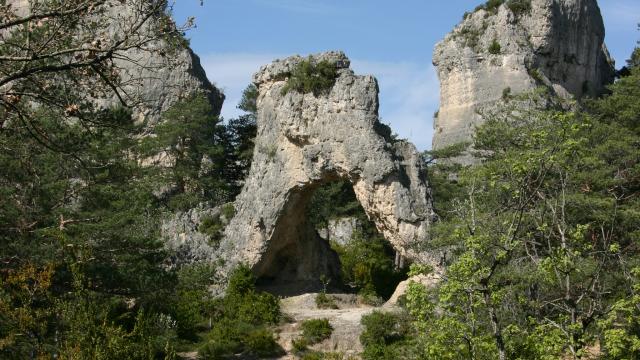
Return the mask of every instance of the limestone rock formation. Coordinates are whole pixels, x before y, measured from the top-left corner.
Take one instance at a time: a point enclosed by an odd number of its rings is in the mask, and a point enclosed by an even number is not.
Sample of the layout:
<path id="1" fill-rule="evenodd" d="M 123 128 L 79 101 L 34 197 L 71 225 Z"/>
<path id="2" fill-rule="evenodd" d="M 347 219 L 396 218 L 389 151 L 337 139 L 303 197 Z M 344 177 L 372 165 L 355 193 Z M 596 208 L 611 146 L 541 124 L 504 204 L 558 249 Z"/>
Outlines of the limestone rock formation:
<path id="1" fill-rule="evenodd" d="M 235 203 L 236 215 L 228 226 L 217 257 L 224 260 L 227 270 L 241 262 L 251 266 L 262 283 L 310 286 L 323 275 L 338 276 L 339 269 L 337 256 L 306 221 L 305 208 L 315 189 L 323 183 L 345 178 L 352 183 L 357 198 L 382 235 L 403 255 L 410 259 L 431 262 L 431 256 L 420 251 L 420 245 L 426 241 L 433 215 L 431 195 L 420 156 L 412 144 L 402 141 L 394 141 L 385 135 L 384 128 L 378 121 L 378 83 L 372 76 L 357 76 L 348 67 L 350 62 L 342 52 L 329 52 L 312 57 L 312 61 L 328 61 L 338 65 L 338 77 L 328 93 L 316 96 L 292 91 L 283 94 L 282 90 L 290 73 L 305 58 L 294 56 L 262 67 L 253 79 L 259 90 L 257 121 L 258 129 L 252 166 L 242 192 Z"/>
<path id="2" fill-rule="evenodd" d="M 134 109 L 134 115 L 140 121 L 146 121 L 150 126 L 148 130 L 152 131 L 152 126 L 159 121 L 161 114 L 182 99 L 197 92 L 203 93 L 209 100 L 215 113 L 219 115 L 225 96 L 208 80 L 199 58 L 188 46 L 175 46 L 159 40 L 147 42 L 142 48 L 134 48 L 118 53 L 115 61 L 123 88 L 121 95 Z M 144 12 L 144 0 L 121 1 L 117 0 L 110 0 L 100 6 L 106 11 L 98 13 L 107 19 L 98 23 L 107 27 L 93 30 L 96 34 L 109 39 L 117 38 L 125 29 L 139 21 L 140 14 Z M 141 39 L 157 38 L 158 30 L 163 26 L 157 18 L 150 18 L 136 36 Z M 7 0 L 6 2 L 19 16 L 26 16 L 31 12 L 30 0 Z M 97 99 L 98 103 L 108 105 L 115 104 L 118 100 L 114 94 L 113 97 Z"/>
<path id="3" fill-rule="evenodd" d="M 167 249 L 172 250 L 173 256 L 169 259 L 167 265 L 172 266 L 200 262 L 207 262 L 213 257 L 217 249 L 217 244 L 222 233 L 217 233 L 213 234 L 207 231 L 203 231 L 203 227 L 217 225 L 222 229 L 230 222 L 224 208 L 233 204 L 226 204 L 214 207 L 209 207 L 203 203 L 200 206 L 187 211 L 170 214 L 163 220 L 160 228 Z"/>
<path id="4" fill-rule="evenodd" d="M 433 62 L 436 67 L 441 84 L 440 97 L 440 107 L 435 120 L 434 149 L 439 149 L 459 142 L 470 141 L 475 127 L 483 122 L 479 113 L 499 100 L 508 93 L 517 94 L 544 84 L 558 95 L 565 98 L 599 94 L 613 78 L 614 68 L 603 41 L 605 33 L 602 17 L 596 0 L 530 0 L 530 9 L 511 9 L 506 2 L 495 11 L 481 9 L 466 15 L 464 20 L 435 47 Z M 471 158 L 467 156 L 462 162 L 470 162 Z"/>
<path id="5" fill-rule="evenodd" d="M 317 229 L 319 236 L 326 241 L 332 241 L 345 246 L 351 239 L 355 231 L 362 228 L 360 221 L 354 217 L 342 217 L 344 218 L 333 219 L 329 220 L 327 225 L 325 228 Z"/>

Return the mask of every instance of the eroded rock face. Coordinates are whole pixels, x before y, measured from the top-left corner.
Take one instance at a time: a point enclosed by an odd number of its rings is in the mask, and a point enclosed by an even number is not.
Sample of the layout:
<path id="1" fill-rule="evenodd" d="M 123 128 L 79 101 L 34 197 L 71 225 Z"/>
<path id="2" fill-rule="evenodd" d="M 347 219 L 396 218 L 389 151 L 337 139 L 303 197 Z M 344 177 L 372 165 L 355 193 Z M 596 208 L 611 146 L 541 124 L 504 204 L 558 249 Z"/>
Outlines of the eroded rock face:
<path id="1" fill-rule="evenodd" d="M 515 94 L 530 90 L 541 85 L 547 86 L 560 96 L 565 98 L 599 94 L 613 78 L 614 67 L 604 44 L 605 31 L 597 0 L 531 0 L 531 10 L 517 15 L 505 4 L 494 14 L 484 10 L 480 10 L 466 16 L 464 20 L 435 47 L 433 59 L 441 83 L 440 108 L 435 121 L 435 131 L 433 146 L 436 150 L 462 141 L 471 141 L 475 127 L 483 122 L 478 112 L 498 102 L 508 92 Z M 462 162 L 472 162 L 468 155 Z"/>
<path id="2" fill-rule="evenodd" d="M 347 245 L 350 241 L 354 233 L 362 228 L 362 225 L 358 219 L 354 217 L 343 217 L 329 220 L 326 227 L 317 230 L 320 237 L 327 241 L 333 241 L 340 245 Z"/>
<path id="3" fill-rule="evenodd" d="M 431 197 L 423 166 L 418 153 L 413 145 L 402 141 L 392 142 L 384 137 L 378 118 L 378 87 L 376 79 L 371 76 L 357 76 L 348 67 L 350 62 L 343 53 L 331 52 L 313 56 L 314 61 L 326 60 L 339 65 L 338 77 L 332 89 L 326 94 L 317 96 L 290 91 L 283 96 L 282 90 L 288 75 L 303 58 L 295 56 L 264 66 L 253 78 L 259 90 L 257 123 L 258 129 L 252 166 L 244 187 L 235 204 L 236 214 L 227 227 L 218 255 L 229 269 L 242 262 L 251 266 L 258 277 L 273 284 L 313 283 L 318 281 L 321 275 L 336 276 L 340 273 L 337 256 L 306 221 L 305 208 L 315 189 L 324 183 L 339 179 L 347 179 L 352 183 L 357 198 L 382 235 L 405 257 L 416 260 L 431 262 L 431 257 L 417 249 L 426 241 L 433 215 Z"/>
<path id="4" fill-rule="evenodd" d="M 208 99 L 215 114 L 219 114 L 224 100 L 224 94 L 209 81 L 197 55 L 187 46 L 175 46 L 159 40 L 146 42 L 142 48 L 133 48 L 118 53 L 115 60 L 122 85 L 121 97 L 133 108 L 136 119 L 149 124 L 149 131 L 153 133 L 153 126 L 161 119 L 161 114 L 181 100 L 195 93 L 204 94 Z M 121 1 L 111 0 L 100 6 L 106 11 L 99 13 L 107 19 L 98 23 L 105 26 L 94 30 L 97 39 L 107 42 L 122 35 L 122 30 L 140 21 L 141 10 L 144 6 L 144 0 Z M 136 36 L 137 39 L 157 39 L 159 29 L 163 26 L 157 18 L 151 17 Z M 30 0 L 6 0 L 18 16 L 27 16 L 31 11 Z M 119 102 L 114 93 L 105 98 L 95 99 L 99 104 L 110 106 Z"/>

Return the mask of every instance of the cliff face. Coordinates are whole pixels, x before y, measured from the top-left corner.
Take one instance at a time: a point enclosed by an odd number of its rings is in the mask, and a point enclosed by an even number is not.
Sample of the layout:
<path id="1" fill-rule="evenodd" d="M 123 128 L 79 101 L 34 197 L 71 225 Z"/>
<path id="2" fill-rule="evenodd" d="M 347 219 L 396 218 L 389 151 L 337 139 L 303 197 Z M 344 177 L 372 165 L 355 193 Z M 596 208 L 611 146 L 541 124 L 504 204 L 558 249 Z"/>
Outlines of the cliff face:
<path id="1" fill-rule="evenodd" d="M 96 39 L 108 44 L 127 33 L 144 45 L 140 47 L 134 47 L 117 53 L 114 60 L 120 79 L 120 96 L 133 108 L 135 117 L 140 121 L 147 121 L 151 127 L 160 120 L 161 114 L 182 99 L 197 92 L 203 93 L 209 100 L 215 113 L 219 115 L 225 96 L 207 78 L 198 58 L 188 46 L 181 44 L 169 44 L 161 40 L 157 40 L 160 29 L 167 25 L 158 18 L 151 16 L 138 31 L 133 31 L 129 28 L 141 22 L 141 17 L 149 13 L 144 8 L 149 5 L 143 0 L 122 1 L 118 0 L 110 0 L 94 11 L 97 20 L 97 29 L 77 29 L 78 33 L 90 30 Z M 7 0 L 6 2 L 18 16 L 26 16 L 32 12 L 30 0 Z M 115 104 L 119 101 L 113 93 L 103 98 L 96 98 L 97 103 L 105 105 Z"/>
<path id="2" fill-rule="evenodd" d="M 348 68 L 349 60 L 341 53 L 330 52 L 314 56 L 312 61 L 326 60 L 339 65 L 338 78 L 329 93 L 318 96 L 291 91 L 283 95 L 282 91 L 288 75 L 304 59 L 298 56 L 275 62 L 262 68 L 253 78 L 259 90 L 257 123 L 258 129 L 252 166 L 243 190 L 235 203 L 236 215 L 226 228 L 225 236 L 216 257 L 224 260 L 227 270 L 240 262 L 250 265 L 262 281 L 274 284 L 312 286 L 323 275 L 338 276 L 339 269 L 337 256 L 306 220 L 305 208 L 316 188 L 324 183 L 344 178 L 350 181 L 361 204 L 378 229 L 398 252 L 410 258 L 430 261 L 429 257 L 415 248 L 426 240 L 432 217 L 432 204 L 424 169 L 414 146 L 405 142 L 392 142 L 378 131 L 382 125 L 378 122 L 378 88 L 376 80 L 370 76 L 357 76 Z"/>
<path id="3" fill-rule="evenodd" d="M 494 10 L 481 9 L 466 15 L 464 20 L 435 47 L 433 59 L 441 83 L 440 108 L 435 121 L 434 149 L 439 149 L 459 142 L 470 141 L 475 127 L 483 122 L 478 112 L 493 105 L 507 93 L 516 94 L 543 85 L 548 87 L 561 97 L 565 98 L 597 95 L 603 91 L 605 85 L 612 81 L 614 68 L 603 41 L 605 33 L 602 17 L 596 0 L 531 0 L 529 9 L 520 10 L 504 4 Z M 470 156 L 458 160 L 464 163 L 472 162 Z"/>

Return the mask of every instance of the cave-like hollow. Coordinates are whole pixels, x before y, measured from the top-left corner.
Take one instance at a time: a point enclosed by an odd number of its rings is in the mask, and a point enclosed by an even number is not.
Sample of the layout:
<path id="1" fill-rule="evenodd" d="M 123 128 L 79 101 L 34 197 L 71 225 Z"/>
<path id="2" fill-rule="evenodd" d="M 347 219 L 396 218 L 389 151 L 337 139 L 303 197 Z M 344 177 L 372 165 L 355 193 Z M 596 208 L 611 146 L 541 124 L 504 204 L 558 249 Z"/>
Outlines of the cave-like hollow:
<path id="1" fill-rule="evenodd" d="M 291 193 L 282 215 L 278 220 L 266 254 L 253 269 L 258 278 L 257 284 L 260 289 L 281 296 L 293 296 L 324 291 L 338 293 L 359 293 L 385 300 L 389 298 L 399 282 L 406 279 L 407 268 L 404 261 L 378 231 L 358 201 L 350 182 L 333 175 L 321 181 L 304 186 Z M 340 218 L 357 218 L 358 227 L 348 242 L 338 242 L 321 237 L 318 230 L 329 225 L 329 221 Z"/>

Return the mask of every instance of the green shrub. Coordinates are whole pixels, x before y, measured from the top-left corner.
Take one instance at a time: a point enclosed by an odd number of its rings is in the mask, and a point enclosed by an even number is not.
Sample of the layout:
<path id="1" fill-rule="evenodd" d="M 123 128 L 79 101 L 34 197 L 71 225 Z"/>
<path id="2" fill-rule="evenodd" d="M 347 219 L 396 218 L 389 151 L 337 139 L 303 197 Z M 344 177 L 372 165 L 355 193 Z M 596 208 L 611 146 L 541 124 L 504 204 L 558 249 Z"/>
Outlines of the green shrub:
<path id="1" fill-rule="evenodd" d="M 370 283 L 368 283 L 358 292 L 358 296 L 361 303 L 372 306 L 380 306 L 384 304 L 384 300 L 378 295 L 374 286 Z"/>
<path id="2" fill-rule="evenodd" d="M 356 359 L 353 357 L 345 357 L 345 355 L 341 353 L 335 352 L 326 353 L 314 351 L 310 351 L 305 353 L 301 358 L 303 360 L 347 360 Z"/>
<path id="3" fill-rule="evenodd" d="M 410 338 L 410 319 L 406 313 L 392 313 L 375 311 L 369 315 L 363 317 L 361 322 L 365 329 L 359 338 L 364 348 L 362 355 L 363 359 L 368 360 L 387 360 L 407 358 L 406 352 L 411 349 L 411 345 L 407 342 Z"/>
<path id="4" fill-rule="evenodd" d="M 314 351 L 310 351 L 310 352 L 303 353 L 305 354 L 301 357 L 301 360 L 324 360 L 324 358 L 325 358 L 323 353 Z"/>
<path id="5" fill-rule="evenodd" d="M 495 55 L 500 54 L 501 50 L 501 46 L 498 42 L 498 41 L 494 39 L 490 45 L 489 44 L 488 51 L 489 53 Z"/>
<path id="6" fill-rule="evenodd" d="M 261 324 L 277 324 L 281 317 L 281 313 L 278 298 L 271 294 L 259 292 L 250 292 L 245 295 L 240 297 L 229 297 L 226 302 L 225 307 L 230 310 L 227 316 L 232 316 L 236 317 L 240 320 L 249 323 L 258 325 Z"/>
<path id="7" fill-rule="evenodd" d="M 283 96 L 292 90 L 301 93 L 312 93 L 316 96 L 326 92 L 332 88 L 338 75 L 336 65 L 330 62 L 324 60 L 317 63 L 310 57 L 300 62 L 291 73 L 286 83 L 281 92 Z"/>
<path id="8" fill-rule="evenodd" d="M 507 5 L 512 12 L 517 16 L 530 12 L 531 8 L 531 0 L 509 0 L 507 4 Z"/>
<path id="9" fill-rule="evenodd" d="M 255 277 L 249 268 L 245 265 L 241 265 L 233 271 L 230 277 L 226 294 L 223 300 L 224 312 L 224 316 L 228 318 L 237 319 L 254 325 L 269 324 L 274 324 L 278 323 L 281 317 L 281 313 L 278 298 L 271 294 L 263 292 L 256 291 L 255 286 Z"/>
<path id="10" fill-rule="evenodd" d="M 338 309 L 338 307 L 333 297 L 329 295 L 328 295 L 324 292 L 323 292 L 316 294 L 315 301 L 317 308 L 322 309 Z"/>
<path id="11" fill-rule="evenodd" d="M 377 344 L 382 345 L 388 345 L 404 339 L 408 334 L 410 329 L 409 326 L 410 321 L 407 319 L 405 314 L 399 314 L 387 312 L 374 311 L 374 312 L 362 318 L 361 323 L 364 327 L 364 330 L 360 336 L 360 341 L 364 347 Z"/>
<path id="12" fill-rule="evenodd" d="M 226 292 L 226 296 L 233 295 L 243 295 L 255 290 L 255 283 L 256 279 L 251 270 L 248 266 L 242 264 L 234 269 L 229 277 L 228 286 Z"/>
<path id="13" fill-rule="evenodd" d="M 292 347 L 293 353 L 300 356 L 300 355 L 305 354 L 305 353 L 308 349 L 309 344 L 308 343 L 304 338 L 300 338 L 298 339 L 293 339 L 292 342 Z"/>
<path id="14" fill-rule="evenodd" d="M 283 350 L 277 343 L 272 332 L 264 328 L 255 330 L 249 333 L 246 338 L 246 347 L 249 352 L 254 355 L 261 358 L 268 357 L 275 357 L 282 354 Z"/>
<path id="15" fill-rule="evenodd" d="M 326 339 L 328 339 L 333 331 L 333 329 L 328 320 L 329 319 L 314 319 L 303 321 L 301 325 L 303 331 L 302 334 L 302 338 L 309 344 L 315 344 L 321 342 Z"/>
<path id="16" fill-rule="evenodd" d="M 217 247 L 222 239 L 223 234 L 224 226 L 219 216 L 205 216 L 198 227 L 199 232 L 209 236 L 210 245 Z"/>
<path id="17" fill-rule="evenodd" d="M 207 336 L 207 342 L 199 350 L 199 356 L 204 359 L 219 359 L 227 357 L 230 355 L 241 353 L 248 353 L 258 357 L 274 357 L 282 354 L 283 351 L 276 341 L 272 332 L 264 327 L 256 327 L 240 320 L 224 318 L 217 322 Z"/>
<path id="18" fill-rule="evenodd" d="M 508 101 L 510 99 L 511 95 L 511 88 L 509 87 L 507 87 L 503 89 L 502 94 L 502 98 L 504 101 Z"/>
<path id="19" fill-rule="evenodd" d="M 531 0 L 508 0 L 506 2 L 509 9 L 517 16 L 527 13 L 531 10 Z M 477 6 L 475 10 L 476 11 L 483 9 L 490 13 L 495 14 L 497 13 L 500 6 L 505 3 L 505 0 L 489 0 L 485 4 Z"/>
<path id="20" fill-rule="evenodd" d="M 354 232 L 351 239 L 346 245 L 332 244 L 332 248 L 338 253 L 342 267 L 342 277 L 345 282 L 359 290 L 361 295 L 386 298 L 392 294 L 398 283 L 406 278 L 406 270 L 396 270 L 394 260 L 395 252 L 389 244 L 374 228 L 364 227 L 363 229 Z"/>
<path id="21" fill-rule="evenodd" d="M 477 11 L 483 9 L 487 11 L 488 12 L 495 14 L 498 10 L 501 5 L 506 1 L 504 0 L 489 0 L 484 4 L 480 5 L 476 7 L 474 11 Z"/>
<path id="22" fill-rule="evenodd" d="M 224 204 L 221 208 L 221 213 L 225 218 L 228 221 L 232 219 L 235 215 L 235 208 L 233 203 L 226 203 L 228 204 Z"/>

